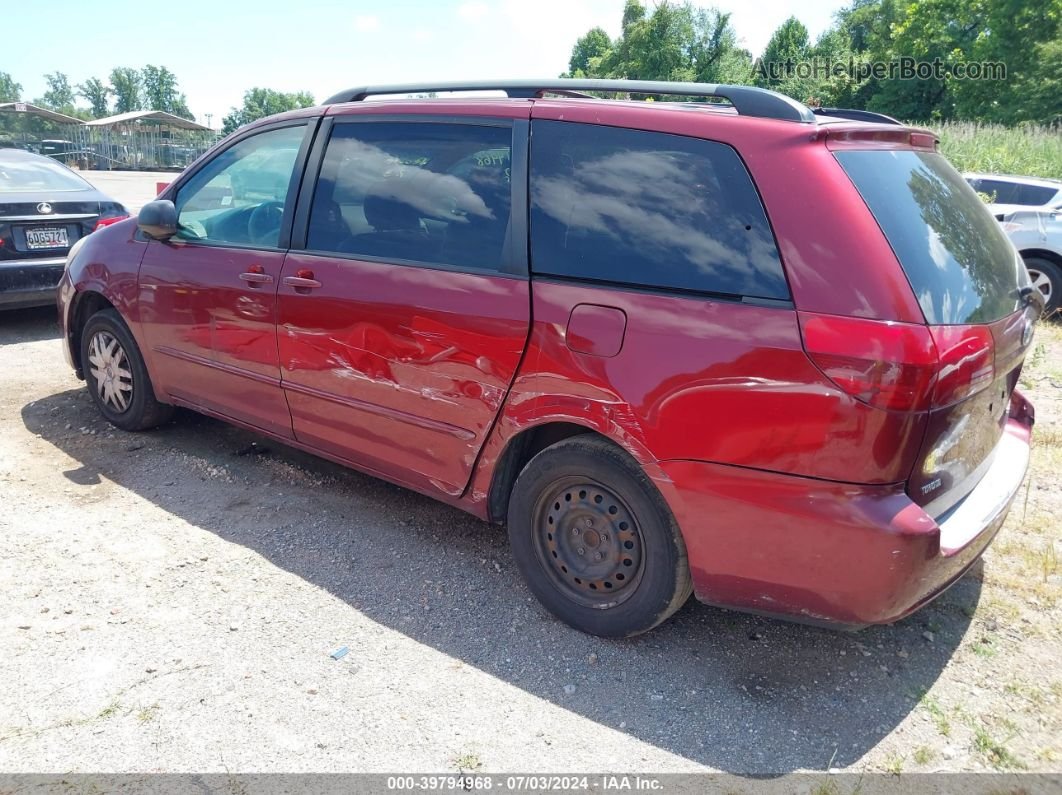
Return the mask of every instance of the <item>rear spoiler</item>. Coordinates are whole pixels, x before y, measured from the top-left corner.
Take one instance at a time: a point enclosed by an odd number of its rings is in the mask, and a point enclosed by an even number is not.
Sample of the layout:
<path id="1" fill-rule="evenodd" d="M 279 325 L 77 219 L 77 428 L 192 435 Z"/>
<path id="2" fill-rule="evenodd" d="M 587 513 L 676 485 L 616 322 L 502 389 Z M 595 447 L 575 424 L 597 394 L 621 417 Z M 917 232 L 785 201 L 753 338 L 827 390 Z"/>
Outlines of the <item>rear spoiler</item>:
<path id="1" fill-rule="evenodd" d="M 883 114 L 870 111 L 855 109 L 834 108 L 818 107 L 811 111 L 817 116 L 827 116 L 857 121 L 871 122 L 902 126 L 904 124 L 893 117 Z"/>

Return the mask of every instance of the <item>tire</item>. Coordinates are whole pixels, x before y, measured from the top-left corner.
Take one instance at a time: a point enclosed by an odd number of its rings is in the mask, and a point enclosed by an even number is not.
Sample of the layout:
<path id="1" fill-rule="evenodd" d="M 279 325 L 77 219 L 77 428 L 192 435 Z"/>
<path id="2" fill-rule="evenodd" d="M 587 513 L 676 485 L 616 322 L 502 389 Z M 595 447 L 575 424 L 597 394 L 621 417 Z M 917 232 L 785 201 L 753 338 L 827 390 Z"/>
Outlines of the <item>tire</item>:
<path id="1" fill-rule="evenodd" d="M 1023 259 L 1033 283 L 1034 288 L 1038 289 L 1045 300 L 1044 317 L 1054 316 L 1062 303 L 1062 267 L 1050 260 L 1039 257 L 1031 256 Z"/>
<path id="2" fill-rule="evenodd" d="M 157 401 L 140 352 L 128 328 L 114 309 L 106 309 L 93 314 L 84 326 L 81 336 L 81 362 L 89 392 L 98 410 L 113 425 L 127 431 L 139 431 L 154 427 L 168 420 L 172 414 L 173 407 Z"/>
<path id="3" fill-rule="evenodd" d="M 677 524 L 663 499 L 636 461 L 605 439 L 586 435 L 566 439 L 539 452 L 525 467 L 515 482 L 508 509 L 508 531 L 514 559 L 532 592 L 552 614 L 582 632 L 607 637 L 627 637 L 643 633 L 662 623 L 686 602 L 692 590 L 686 548 Z"/>

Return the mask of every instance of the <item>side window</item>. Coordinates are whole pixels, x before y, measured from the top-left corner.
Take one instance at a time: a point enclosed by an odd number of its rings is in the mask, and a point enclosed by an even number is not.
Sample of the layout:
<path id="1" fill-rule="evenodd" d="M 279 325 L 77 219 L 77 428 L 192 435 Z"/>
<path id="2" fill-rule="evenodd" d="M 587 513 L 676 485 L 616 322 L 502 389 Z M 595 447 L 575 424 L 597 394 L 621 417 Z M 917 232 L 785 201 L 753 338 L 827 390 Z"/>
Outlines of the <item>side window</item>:
<path id="1" fill-rule="evenodd" d="M 284 209 L 292 184 L 297 157 L 306 129 L 304 124 L 262 132 L 243 140 L 220 153 L 179 189 L 175 203 L 178 214 L 179 234 L 186 240 L 273 248 L 278 246 Z"/>
<path id="2" fill-rule="evenodd" d="M 1022 185 L 1018 187 L 1016 203 L 1024 205 L 1035 206 L 1047 204 L 1057 194 L 1057 189 L 1050 187 L 1034 185 Z"/>
<path id="3" fill-rule="evenodd" d="M 1013 183 L 995 180 L 986 180 L 981 180 L 981 187 L 977 190 L 989 196 L 994 204 L 1011 204 L 1018 203 L 1018 190 L 1019 186 Z"/>
<path id="4" fill-rule="evenodd" d="M 315 191 L 308 228 L 307 249 L 326 253 L 447 265 L 462 268 L 497 270 L 502 266 L 511 205 L 511 127 L 421 122 L 354 122 L 334 126 Z"/>
<path id="5" fill-rule="evenodd" d="M 719 294 L 789 299 L 789 293 L 772 233 L 751 178 L 736 152 L 727 145 L 681 136 L 554 121 L 534 121 L 532 129 L 531 166 L 531 238 L 532 270 L 537 273 L 603 282 Z"/>

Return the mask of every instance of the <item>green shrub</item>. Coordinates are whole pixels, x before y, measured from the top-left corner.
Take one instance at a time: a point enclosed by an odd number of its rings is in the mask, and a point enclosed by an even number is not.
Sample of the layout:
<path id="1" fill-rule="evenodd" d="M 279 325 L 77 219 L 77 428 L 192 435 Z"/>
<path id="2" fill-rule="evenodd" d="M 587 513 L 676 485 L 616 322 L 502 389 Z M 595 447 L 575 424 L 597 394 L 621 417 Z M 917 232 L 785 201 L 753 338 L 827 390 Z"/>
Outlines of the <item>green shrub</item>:
<path id="1" fill-rule="evenodd" d="M 940 150 L 958 170 L 967 171 L 1057 178 L 1062 179 L 1062 128 L 1032 125 L 1012 127 L 971 122 L 946 122 L 930 126 L 940 139 Z"/>

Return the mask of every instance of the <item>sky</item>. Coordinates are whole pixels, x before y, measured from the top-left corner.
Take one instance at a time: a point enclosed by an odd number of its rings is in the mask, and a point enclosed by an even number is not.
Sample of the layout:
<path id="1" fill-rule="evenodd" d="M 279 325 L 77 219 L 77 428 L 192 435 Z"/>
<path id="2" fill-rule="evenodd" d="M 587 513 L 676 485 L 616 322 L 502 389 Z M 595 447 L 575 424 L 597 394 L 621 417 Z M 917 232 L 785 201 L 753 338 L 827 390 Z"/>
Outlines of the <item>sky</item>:
<path id="1" fill-rule="evenodd" d="M 45 92 L 44 73 L 65 72 L 73 85 L 95 76 L 105 81 L 114 66 L 164 65 L 175 73 L 193 114 L 216 129 L 232 107 L 241 105 L 244 90 L 258 85 L 283 91 L 309 91 L 319 102 L 348 86 L 418 81 L 553 77 L 565 71 L 575 39 L 596 25 L 615 37 L 619 32 L 624 0 L 392 0 L 386 3 L 333 0 L 181 0 L 146 3 L 142 0 L 109 0 L 87 16 L 81 1 L 17 2 L 5 17 L 5 29 L 23 31 L 20 35 L 4 35 L 0 50 L 0 69 L 23 85 L 23 98 L 31 101 Z M 803 21 L 813 40 L 830 26 L 835 12 L 849 3 L 843 0 L 720 0 L 708 4 L 732 14 L 732 22 L 744 46 L 759 56 L 775 29 L 791 14 Z M 27 35 L 26 31 L 47 31 L 46 35 Z"/>

